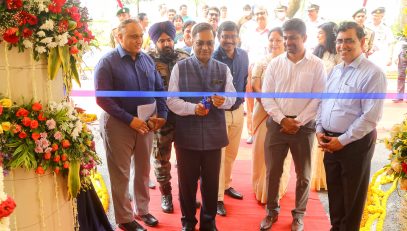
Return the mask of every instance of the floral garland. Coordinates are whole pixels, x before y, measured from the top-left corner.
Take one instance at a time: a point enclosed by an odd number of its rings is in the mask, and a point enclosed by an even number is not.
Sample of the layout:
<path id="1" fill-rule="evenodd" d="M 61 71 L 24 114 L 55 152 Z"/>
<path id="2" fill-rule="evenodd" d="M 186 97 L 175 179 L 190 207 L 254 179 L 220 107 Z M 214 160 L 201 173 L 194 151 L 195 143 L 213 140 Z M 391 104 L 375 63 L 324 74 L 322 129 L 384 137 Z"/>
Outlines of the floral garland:
<path id="1" fill-rule="evenodd" d="M 26 49 L 30 49 L 33 53 L 34 59 L 38 61 L 41 58 L 48 59 L 48 74 L 51 81 L 56 77 L 59 70 L 62 66 L 64 83 L 69 94 L 72 87 L 72 79 L 80 84 L 78 69 L 78 65 L 84 52 L 88 50 L 94 37 L 88 27 L 89 17 L 87 9 L 80 6 L 80 0 L 2 0 L 0 3 L 0 13 L 1 17 L 0 26 L 0 42 L 5 41 L 8 45 L 9 49 L 16 46 L 21 53 Z"/>
<path id="2" fill-rule="evenodd" d="M 109 194 L 102 176 L 100 173 L 95 172 L 95 173 L 91 175 L 91 177 L 92 183 L 99 198 L 101 202 L 106 213 L 107 213 L 109 206 Z"/>
<path id="3" fill-rule="evenodd" d="M 16 206 L 16 204 L 14 201 L 11 197 L 6 195 L 4 191 L 3 174 L 3 168 L 4 167 L 0 166 L 0 230 L 3 231 L 9 231 L 9 225 L 10 221 L 9 220 L 9 216 L 13 211 Z"/>
<path id="4" fill-rule="evenodd" d="M 9 99 L 4 98 L 0 100 L 0 155 L 3 159 L 3 165 L 6 170 L 22 167 L 26 169 L 33 169 L 38 175 L 42 175 L 47 171 L 57 174 L 63 174 L 68 176 L 68 191 L 71 197 L 74 199 L 82 188 L 86 190 L 91 182 L 90 177 L 96 166 L 100 163 L 100 159 L 95 151 L 95 145 L 92 135 L 85 122 L 83 122 L 78 118 L 88 116 L 80 116 L 73 106 L 68 102 L 56 103 L 52 102 L 44 107 L 40 102 L 31 102 L 27 104 L 17 105 Z"/>
<path id="5" fill-rule="evenodd" d="M 367 199 L 364 209 L 361 222 L 360 231 L 370 231 L 373 224 L 377 219 L 376 228 L 377 231 L 382 231 L 384 222 L 386 215 L 387 199 L 395 190 L 397 188 L 398 178 L 393 174 L 388 175 L 388 168 L 382 168 L 374 174 L 368 188 Z M 381 190 L 381 185 L 384 185 L 393 182 L 389 190 L 385 191 Z"/>

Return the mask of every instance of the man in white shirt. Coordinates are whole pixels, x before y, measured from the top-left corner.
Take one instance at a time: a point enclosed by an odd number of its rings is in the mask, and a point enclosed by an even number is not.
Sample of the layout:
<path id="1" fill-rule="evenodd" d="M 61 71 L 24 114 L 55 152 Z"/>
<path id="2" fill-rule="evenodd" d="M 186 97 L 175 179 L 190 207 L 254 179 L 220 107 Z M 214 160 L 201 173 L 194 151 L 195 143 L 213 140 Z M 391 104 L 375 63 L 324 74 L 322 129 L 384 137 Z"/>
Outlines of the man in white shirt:
<path id="1" fill-rule="evenodd" d="M 310 98 L 262 98 L 262 103 L 266 111 L 270 116 L 267 121 L 267 132 L 265 142 L 265 157 L 268 183 L 267 194 L 267 216 L 261 221 L 261 230 L 268 230 L 277 220 L 280 209 L 278 195 L 280 179 L 283 171 L 284 161 L 290 149 L 294 162 L 297 175 L 296 190 L 296 208 L 292 210 L 293 219 L 291 230 L 303 230 L 303 217 L 305 213 L 310 187 L 311 161 L 311 154 L 315 132 L 315 119 L 320 99 Z M 273 59 L 266 69 L 262 92 L 267 93 L 317 93 L 324 91 L 325 79 L 326 75 L 322 61 L 303 47 L 307 37 L 305 23 L 300 19 L 290 19 L 283 24 L 283 36 L 287 52 Z"/>

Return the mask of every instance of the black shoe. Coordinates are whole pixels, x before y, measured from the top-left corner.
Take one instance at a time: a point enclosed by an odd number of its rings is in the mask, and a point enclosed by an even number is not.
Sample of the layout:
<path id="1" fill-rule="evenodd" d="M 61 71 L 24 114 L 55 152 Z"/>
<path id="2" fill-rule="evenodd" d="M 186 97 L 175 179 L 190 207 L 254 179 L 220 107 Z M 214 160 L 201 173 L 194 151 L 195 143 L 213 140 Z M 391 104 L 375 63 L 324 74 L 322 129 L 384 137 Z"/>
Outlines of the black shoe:
<path id="1" fill-rule="evenodd" d="M 303 231 L 304 229 L 304 224 L 302 219 L 300 218 L 294 218 L 291 226 L 291 231 Z"/>
<path id="2" fill-rule="evenodd" d="M 393 101 L 392 99 L 393 103 L 399 103 L 403 102 L 403 99 L 393 99 Z"/>
<path id="3" fill-rule="evenodd" d="M 196 209 L 199 209 L 201 206 L 201 202 L 198 200 L 197 199 L 195 203 L 196 205 Z"/>
<path id="4" fill-rule="evenodd" d="M 180 231 L 195 231 L 195 228 L 187 227 L 189 226 L 185 226 L 181 228 L 183 229 Z"/>
<path id="5" fill-rule="evenodd" d="M 234 188 L 230 187 L 229 188 L 225 190 L 225 194 L 235 199 L 241 199 L 239 200 L 243 199 L 243 195 L 235 190 Z"/>
<path id="6" fill-rule="evenodd" d="M 272 213 L 272 215 L 269 215 L 264 218 L 261 223 L 260 228 L 261 231 L 269 230 L 272 226 L 278 219 L 278 213 Z"/>
<path id="7" fill-rule="evenodd" d="M 157 225 L 158 224 L 158 220 L 152 215 L 149 212 L 148 214 L 142 215 L 135 216 L 137 217 L 135 218 L 141 220 L 148 226 L 153 227 Z"/>
<path id="8" fill-rule="evenodd" d="M 218 201 L 217 204 L 217 214 L 221 216 L 226 216 L 226 211 L 224 206 L 224 202 L 222 201 Z"/>
<path id="9" fill-rule="evenodd" d="M 208 229 L 200 229 L 200 231 L 218 231 L 218 230 L 215 226 L 214 228 Z"/>
<path id="10" fill-rule="evenodd" d="M 132 221 L 132 222 L 120 224 L 118 226 L 121 230 L 126 231 L 147 231 L 147 229 L 146 229 L 140 225 L 140 224 L 135 221 Z"/>
<path id="11" fill-rule="evenodd" d="M 166 213 L 173 213 L 174 209 L 173 207 L 172 196 L 171 194 L 167 195 L 162 195 L 161 200 L 161 207 L 163 212 Z"/>

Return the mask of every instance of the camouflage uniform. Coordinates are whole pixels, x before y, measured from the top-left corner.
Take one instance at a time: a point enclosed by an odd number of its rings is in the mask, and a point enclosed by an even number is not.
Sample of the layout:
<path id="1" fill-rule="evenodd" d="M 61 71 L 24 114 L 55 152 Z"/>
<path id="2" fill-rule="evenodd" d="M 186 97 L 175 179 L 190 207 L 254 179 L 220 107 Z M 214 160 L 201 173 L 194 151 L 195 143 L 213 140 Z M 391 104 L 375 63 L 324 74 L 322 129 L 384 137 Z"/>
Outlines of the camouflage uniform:
<path id="1" fill-rule="evenodd" d="M 174 140 L 175 118 L 175 114 L 170 111 L 168 113 L 166 124 L 157 132 L 155 134 L 153 145 L 154 169 L 155 174 L 158 182 L 159 182 L 162 195 L 170 195 L 172 187 L 170 182 L 171 176 L 170 172 L 171 168 L 170 160 L 171 154 L 172 143 Z M 153 58 L 156 64 L 156 67 L 161 76 L 163 80 L 164 89 L 168 92 L 168 86 L 171 72 L 175 64 L 179 61 L 189 57 L 189 54 L 182 50 L 176 48 L 175 52 L 177 55 L 173 60 L 163 59 L 157 51 L 147 53 Z"/>
<path id="2" fill-rule="evenodd" d="M 367 54 L 367 57 L 371 51 L 373 47 L 373 43 L 375 34 L 373 30 L 365 26 L 362 28 L 364 29 L 365 39 L 365 43 L 363 48 L 363 52 Z"/>

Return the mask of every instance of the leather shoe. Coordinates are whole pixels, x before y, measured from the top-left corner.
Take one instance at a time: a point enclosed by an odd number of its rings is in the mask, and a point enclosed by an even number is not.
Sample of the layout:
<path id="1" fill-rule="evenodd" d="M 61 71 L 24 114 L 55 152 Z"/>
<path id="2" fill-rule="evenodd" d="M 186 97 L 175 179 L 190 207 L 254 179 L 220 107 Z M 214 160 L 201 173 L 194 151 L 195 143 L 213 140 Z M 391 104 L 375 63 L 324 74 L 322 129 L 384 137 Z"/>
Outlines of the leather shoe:
<path id="1" fill-rule="evenodd" d="M 278 213 L 272 213 L 272 215 L 269 215 L 264 218 L 261 223 L 260 228 L 261 231 L 269 230 L 272 226 L 278 219 Z"/>
<path id="2" fill-rule="evenodd" d="M 237 199 L 241 199 L 239 200 L 243 199 L 243 195 L 235 190 L 234 188 L 230 187 L 229 188 L 225 190 L 225 194 L 231 197 Z"/>
<path id="3" fill-rule="evenodd" d="M 173 213 L 174 209 L 173 207 L 172 196 L 171 194 L 167 195 L 162 195 L 161 200 L 161 207 L 163 212 L 166 213 Z"/>
<path id="4" fill-rule="evenodd" d="M 139 215 L 135 217 L 140 220 L 141 220 L 148 226 L 153 227 L 157 225 L 158 224 L 158 220 L 152 215 L 149 213 L 144 215 Z"/>
<path id="5" fill-rule="evenodd" d="M 302 231 L 304 230 L 304 226 L 302 218 L 294 218 L 291 226 L 291 231 Z"/>
<path id="6" fill-rule="evenodd" d="M 147 229 L 146 229 L 140 225 L 140 224 L 135 221 L 132 221 L 132 222 L 120 224 L 118 226 L 121 230 L 126 231 L 147 231 Z"/>
<path id="7" fill-rule="evenodd" d="M 217 214 L 221 216 L 226 216 L 226 211 L 224 206 L 224 202 L 222 201 L 217 201 Z"/>

